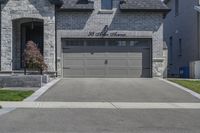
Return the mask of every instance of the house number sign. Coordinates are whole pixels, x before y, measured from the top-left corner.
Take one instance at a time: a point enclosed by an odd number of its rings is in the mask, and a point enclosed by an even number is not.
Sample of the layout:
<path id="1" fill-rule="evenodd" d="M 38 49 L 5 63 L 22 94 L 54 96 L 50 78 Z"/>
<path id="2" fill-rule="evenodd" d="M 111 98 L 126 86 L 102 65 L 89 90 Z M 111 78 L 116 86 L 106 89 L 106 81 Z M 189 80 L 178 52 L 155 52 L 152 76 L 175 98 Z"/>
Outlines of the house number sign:
<path id="1" fill-rule="evenodd" d="M 115 37 L 124 37 L 127 35 L 125 34 L 121 34 L 117 32 L 106 33 L 98 32 L 89 32 L 88 35 L 90 37 L 102 37 L 106 36 Z"/>
<path id="2" fill-rule="evenodd" d="M 88 35 L 90 37 L 102 37 L 106 36 L 115 37 L 124 37 L 127 35 L 125 34 L 121 34 L 117 32 L 114 32 L 108 33 L 109 28 L 108 25 L 105 25 L 105 26 L 101 32 L 89 32 Z"/>

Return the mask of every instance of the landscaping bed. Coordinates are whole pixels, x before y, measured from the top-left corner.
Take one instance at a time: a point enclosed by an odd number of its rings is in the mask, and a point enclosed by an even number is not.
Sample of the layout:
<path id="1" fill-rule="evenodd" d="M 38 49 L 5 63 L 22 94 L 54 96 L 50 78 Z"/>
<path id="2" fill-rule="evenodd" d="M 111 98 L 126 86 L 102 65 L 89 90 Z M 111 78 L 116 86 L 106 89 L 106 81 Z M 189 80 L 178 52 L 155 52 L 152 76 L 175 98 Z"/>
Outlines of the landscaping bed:
<path id="1" fill-rule="evenodd" d="M 31 90 L 25 91 L 19 90 L 21 91 L 17 90 L 8 90 L 0 89 L 0 101 L 21 101 L 28 97 L 34 93 L 35 92 Z"/>
<path id="2" fill-rule="evenodd" d="M 182 86 L 187 88 L 191 90 L 200 94 L 200 81 L 198 80 L 169 80 L 171 81 Z"/>

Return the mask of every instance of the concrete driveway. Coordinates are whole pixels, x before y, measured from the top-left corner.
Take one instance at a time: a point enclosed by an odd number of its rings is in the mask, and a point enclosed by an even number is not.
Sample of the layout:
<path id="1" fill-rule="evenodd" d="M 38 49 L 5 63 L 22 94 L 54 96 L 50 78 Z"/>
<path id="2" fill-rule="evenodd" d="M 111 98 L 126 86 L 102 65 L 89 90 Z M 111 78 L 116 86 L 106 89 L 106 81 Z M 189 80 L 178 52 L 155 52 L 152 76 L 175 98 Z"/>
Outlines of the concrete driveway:
<path id="1" fill-rule="evenodd" d="M 76 102 L 199 102 L 199 100 L 186 92 L 167 83 L 158 79 L 107 79 L 103 78 L 91 79 L 87 79 L 81 78 L 79 79 L 63 79 L 42 96 L 38 101 L 53 101 Z"/>
<path id="2" fill-rule="evenodd" d="M 112 108 L 40 108 L 35 107 L 31 108 L 22 108 L 18 109 L 0 117 L 0 133 L 199 133 L 200 129 L 200 110 L 198 109 L 187 108 L 179 109 L 176 108 L 154 109 L 150 107 L 147 109 L 134 109 L 126 108 L 128 109 Z M 124 103 L 129 102 L 143 103 L 144 102 L 157 103 L 157 102 L 173 104 L 174 103 L 199 103 L 200 100 L 194 97 L 190 94 L 163 81 L 156 79 L 63 79 L 54 86 L 41 97 L 37 100 L 44 103 L 48 102 L 84 102 L 92 102 L 93 104 L 96 102 L 120 102 Z"/>

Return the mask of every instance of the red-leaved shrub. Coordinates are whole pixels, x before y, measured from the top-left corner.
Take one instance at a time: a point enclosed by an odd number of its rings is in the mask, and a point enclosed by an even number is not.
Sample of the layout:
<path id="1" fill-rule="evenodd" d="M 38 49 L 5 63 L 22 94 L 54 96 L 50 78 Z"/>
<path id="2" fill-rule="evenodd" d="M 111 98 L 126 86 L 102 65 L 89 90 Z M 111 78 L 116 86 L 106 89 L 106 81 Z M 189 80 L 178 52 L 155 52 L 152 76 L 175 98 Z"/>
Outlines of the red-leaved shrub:
<path id="1" fill-rule="evenodd" d="M 47 69 L 47 65 L 45 64 L 43 56 L 40 51 L 37 47 L 37 45 L 32 41 L 28 41 L 26 47 L 24 51 L 24 58 L 25 68 L 27 69 L 38 70 L 43 71 Z"/>

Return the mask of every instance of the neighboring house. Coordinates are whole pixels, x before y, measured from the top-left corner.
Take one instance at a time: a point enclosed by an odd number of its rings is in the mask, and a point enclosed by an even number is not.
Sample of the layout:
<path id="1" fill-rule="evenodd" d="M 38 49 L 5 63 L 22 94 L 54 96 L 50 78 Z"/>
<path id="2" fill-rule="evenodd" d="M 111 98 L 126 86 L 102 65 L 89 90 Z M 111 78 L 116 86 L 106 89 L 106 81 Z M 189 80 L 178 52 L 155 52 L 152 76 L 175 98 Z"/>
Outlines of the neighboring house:
<path id="1" fill-rule="evenodd" d="M 179 77 L 182 73 L 181 69 L 185 69 L 186 73 L 186 76 L 189 66 L 190 62 L 195 61 L 200 59 L 200 45 L 199 38 L 200 40 L 199 33 L 200 31 L 199 26 L 200 22 L 199 21 L 199 12 L 200 10 L 198 6 L 199 4 L 199 0 L 165 0 L 165 2 L 171 10 L 171 11 L 166 17 L 164 23 L 164 38 L 168 46 L 168 52 L 169 50 L 168 59 L 168 72 L 169 76 L 174 77 Z"/>
<path id="2" fill-rule="evenodd" d="M 69 77 L 154 77 L 162 77 L 166 67 L 165 63 L 166 59 L 163 55 L 163 18 L 169 10 L 165 4 L 159 0 L 0 0 L 1 4 L 1 72 L 5 73 L 18 72 L 23 71 L 23 52 L 27 41 L 32 40 L 37 43 L 41 51 L 48 66 L 48 72 L 53 74 L 57 72 L 58 76 Z"/>

